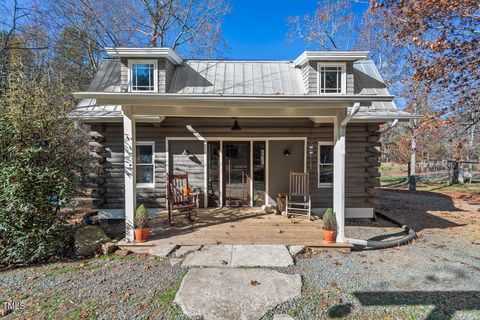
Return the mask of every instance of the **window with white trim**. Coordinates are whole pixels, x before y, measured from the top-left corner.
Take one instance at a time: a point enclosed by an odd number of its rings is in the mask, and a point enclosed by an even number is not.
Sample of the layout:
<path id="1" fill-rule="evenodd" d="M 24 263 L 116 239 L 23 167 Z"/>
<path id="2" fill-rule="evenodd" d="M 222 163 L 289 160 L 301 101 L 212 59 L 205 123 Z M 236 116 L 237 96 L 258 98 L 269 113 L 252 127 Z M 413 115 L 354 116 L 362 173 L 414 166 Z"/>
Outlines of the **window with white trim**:
<path id="1" fill-rule="evenodd" d="M 318 94 L 346 94 L 346 63 L 339 63 L 323 62 L 318 64 Z"/>
<path id="2" fill-rule="evenodd" d="M 136 149 L 136 182 L 138 188 L 154 188 L 155 184 L 155 146 L 154 142 L 137 142 Z"/>
<path id="3" fill-rule="evenodd" d="M 157 79 L 158 75 L 157 68 L 157 60 L 129 60 L 129 86 L 131 92 L 153 92 L 157 91 Z"/>
<path id="4" fill-rule="evenodd" d="M 333 142 L 319 142 L 318 145 L 318 187 L 329 187 L 333 185 L 333 163 L 334 147 Z"/>

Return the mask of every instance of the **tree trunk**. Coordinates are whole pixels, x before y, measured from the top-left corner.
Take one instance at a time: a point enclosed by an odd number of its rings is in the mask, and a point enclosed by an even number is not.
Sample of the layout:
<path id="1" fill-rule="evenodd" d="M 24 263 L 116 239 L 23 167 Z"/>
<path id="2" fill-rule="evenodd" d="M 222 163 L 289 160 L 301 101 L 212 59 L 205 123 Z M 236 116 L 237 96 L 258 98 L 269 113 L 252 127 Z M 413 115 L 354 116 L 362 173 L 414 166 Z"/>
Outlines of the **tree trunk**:
<path id="1" fill-rule="evenodd" d="M 410 163 L 409 182 L 409 190 L 412 191 L 416 191 L 416 138 L 416 121 L 415 118 L 412 122 L 412 131 L 411 152 Z M 413 113 L 416 114 L 416 106 Z"/>

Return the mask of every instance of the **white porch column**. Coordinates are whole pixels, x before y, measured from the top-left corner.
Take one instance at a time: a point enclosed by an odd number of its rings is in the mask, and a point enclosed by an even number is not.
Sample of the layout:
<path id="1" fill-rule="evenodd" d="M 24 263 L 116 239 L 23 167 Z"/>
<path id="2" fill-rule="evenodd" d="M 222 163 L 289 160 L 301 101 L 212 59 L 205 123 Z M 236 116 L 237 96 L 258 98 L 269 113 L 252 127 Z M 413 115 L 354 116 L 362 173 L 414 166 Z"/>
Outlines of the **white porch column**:
<path id="1" fill-rule="evenodd" d="M 124 162 L 125 188 L 125 223 L 126 227 L 125 232 L 125 240 L 128 242 L 134 242 L 134 217 L 136 209 L 136 139 L 135 134 L 136 130 L 135 123 L 135 116 L 132 112 L 132 106 L 122 106 L 123 114 L 124 144 Z"/>
<path id="2" fill-rule="evenodd" d="M 345 110 L 339 110 L 336 115 L 334 125 L 334 148 L 333 181 L 333 210 L 335 213 L 337 224 L 337 242 L 345 242 L 345 234 L 344 230 L 345 222 L 345 139 L 346 131 L 345 126 L 341 126 L 342 122 L 346 115 Z"/>

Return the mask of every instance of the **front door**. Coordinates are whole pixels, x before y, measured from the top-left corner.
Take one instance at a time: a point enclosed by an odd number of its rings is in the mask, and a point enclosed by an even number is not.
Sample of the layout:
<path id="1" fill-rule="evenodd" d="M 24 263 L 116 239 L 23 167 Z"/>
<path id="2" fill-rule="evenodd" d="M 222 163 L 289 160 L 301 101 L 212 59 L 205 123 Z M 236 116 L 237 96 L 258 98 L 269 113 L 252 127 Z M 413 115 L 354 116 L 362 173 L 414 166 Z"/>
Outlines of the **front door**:
<path id="1" fill-rule="evenodd" d="M 246 206 L 250 205 L 250 187 L 251 183 L 250 170 L 250 142 L 223 142 L 223 170 L 224 202 L 225 206 Z"/>

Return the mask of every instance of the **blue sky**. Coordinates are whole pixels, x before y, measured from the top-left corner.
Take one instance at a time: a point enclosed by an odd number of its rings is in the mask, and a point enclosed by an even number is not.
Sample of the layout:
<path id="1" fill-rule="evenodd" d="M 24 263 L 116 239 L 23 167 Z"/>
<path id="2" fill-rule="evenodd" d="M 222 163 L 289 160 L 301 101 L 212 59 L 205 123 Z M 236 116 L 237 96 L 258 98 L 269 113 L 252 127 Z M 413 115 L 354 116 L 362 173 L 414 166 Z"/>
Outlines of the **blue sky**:
<path id="1" fill-rule="evenodd" d="M 286 22 L 287 16 L 303 15 L 306 13 L 312 13 L 315 11 L 318 1 L 310 0 L 299 0 L 295 1 L 279 0 L 232 0 L 231 4 L 232 8 L 232 12 L 225 18 L 224 25 L 224 37 L 229 42 L 230 49 L 226 56 L 227 58 L 238 59 L 246 58 L 251 59 L 284 59 L 291 60 L 298 56 L 303 50 L 314 47 L 300 41 L 296 41 L 292 43 L 287 43 L 286 36 L 288 29 Z M 356 3 L 352 0 L 352 10 L 359 13 L 368 8 L 368 4 L 360 3 Z"/>

